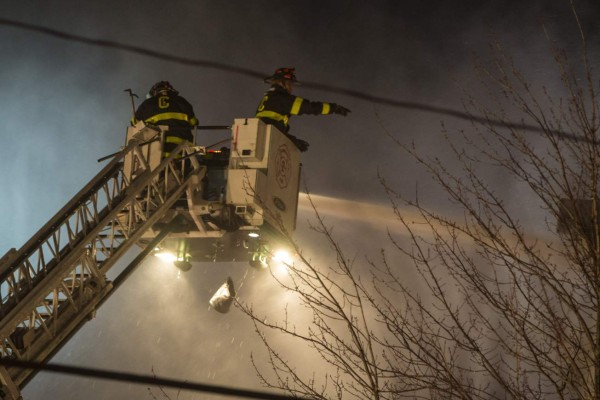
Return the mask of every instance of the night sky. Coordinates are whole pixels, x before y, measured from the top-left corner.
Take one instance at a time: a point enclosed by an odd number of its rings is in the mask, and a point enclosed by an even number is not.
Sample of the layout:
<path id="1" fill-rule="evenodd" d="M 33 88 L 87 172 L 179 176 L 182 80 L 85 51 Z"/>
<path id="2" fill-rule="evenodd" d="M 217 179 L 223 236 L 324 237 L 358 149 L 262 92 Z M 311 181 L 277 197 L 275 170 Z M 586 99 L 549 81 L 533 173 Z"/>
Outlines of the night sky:
<path id="1" fill-rule="evenodd" d="M 302 155 L 304 184 L 316 195 L 341 241 L 359 260 L 385 246 L 385 228 L 395 226 L 386 216 L 386 196 L 377 179 L 378 171 L 399 190 L 411 194 L 417 186 L 433 205 L 443 206 L 425 177 L 385 134 L 386 130 L 405 143 L 413 141 L 424 153 L 443 157 L 442 124 L 450 131 L 469 127 L 467 120 L 393 105 L 383 99 L 462 111 L 464 92 L 481 94 L 473 68 L 473 54 L 485 54 L 491 41 L 500 40 L 532 80 L 555 89 L 557 76 L 542 25 L 552 40 L 574 54 L 581 45 L 568 1 L 547 0 L 487 2 L 475 1 L 289 1 L 105 1 L 101 2 L 4 0 L 0 5 L 0 18 L 29 23 L 93 39 L 103 39 L 189 59 L 204 60 L 269 75 L 278 67 L 295 65 L 298 80 L 352 91 L 376 98 L 372 101 L 333 91 L 315 89 L 309 84 L 294 93 L 311 100 L 336 102 L 352 110 L 350 116 L 293 117 L 291 133 L 309 142 L 312 147 Z M 167 80 L 193 105 L 201 125 L 230 125 L 234 118 L 252 117 L 266 87 L 260 78 L 221 69 L 187 65 L 108 47 L 88 45 L 0 24 L 0 124 L 3 140 L 0 149 L 1 224 L 0 252 L 19 247 L 104 166 L 96 160 L 120 149 L 132 111 L 129 96 L 123 91 L 130 88 L 142 98 L 156 81 Z M 251 324 L 235 310 L 224 316 L 207 309 L 209 296 L 229 274 L 242 284 L 244 300 L 280 308 L 286 298 L 265 275 L 256 274 L 243 265 L 197 264 L 185 276 L 152 261 L 145 264 L 52 361 L 140 373 L 161 375 L 203 382 L 261 389 L 248 359 L 251 350 L 261 354 Z M 23 391 L 27 399 L 115 399 L 152 398 L 146 387 L 41 374 Z M 593 67 L 600 63 L 599 1 L 574 1 L 588 42 Z M 296 238 L 319 259 L 327 259 L 327 249 L 322 249 L 306 225 L 312 214 L 303 200 Z M 227 136 L 225 132 L 199 133 L 196 141 L 207 146 Z M 180 400 L 199 398 L 182 392 Z"/>

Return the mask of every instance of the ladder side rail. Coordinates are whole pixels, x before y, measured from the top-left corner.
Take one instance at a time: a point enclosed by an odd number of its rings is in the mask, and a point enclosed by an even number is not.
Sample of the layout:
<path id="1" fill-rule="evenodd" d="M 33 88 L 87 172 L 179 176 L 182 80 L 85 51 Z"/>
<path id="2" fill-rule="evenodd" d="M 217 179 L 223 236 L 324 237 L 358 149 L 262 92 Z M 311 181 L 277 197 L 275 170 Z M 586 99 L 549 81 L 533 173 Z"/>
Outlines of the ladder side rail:
<path id="1" fill-rule="evenodd" d="M 62 220 L 56 225 L 51 226 L 46 232 L 42 232 L 45 236 L 36 236 L 36 246 L 31 245 L 27 248 L 27 252 L 22 252 L 0 276 L 0 315 L 5 316 L 13 306 L 38 284 L 65 258 L 72 254 L 74 249 L 78 248 L 88 234 L 98 227 L 101 218 L 94 210 L 100 198 L 92 193 L 89 198 L 77 202 L 76 207 L 71 209 L 71 215 L 64 215 Z M 79 224 L 77 233 L 70 228 L 70 221 L 77 219 L 82 218 L 83 222 Z M 109 179 L 118 180 L 118 171 Z M 109 204 L 116 199 L 101 199 Z"/>
<path id="2" fill-rule="evenodd" d="M 11 313 L 13 308 L 17 307 L 21 304 L 20 308 L 24 307 L 22 300 L 38 285 L 47 286 L 54 278 L 49 278 L 65 273 L 64 269 L 71 265 L 78 257 L 78 251 L 82 252 L 87 235 L 96 235 L 105 227 L 98 222 L 103 218 L 114 219 L 120 210 L 114 206 L 106 206 L 100 211 L 101 217 L 89 209 L 98 209 L 96 204 L 99 199 L 97 195 L 101 188 L 96 188 L 95 192 L 89 194 L 87 201 L 81 203 L 77 207 L 85 209 L 79 214 L 87 218 L 81 225 L 81 231 L 74 235 L 74 239 L 59 249 L 59 241 L 60 232 L 64 225 L 51 227 L 54 229 L 46 240 L 41 242 L 30 257 L 37 257 L 38 269 L 34 268 L 34 263 L 28 257 L 19 264 L 15 265 L 19 260 L 19 256 L 13 262 L 4 279 L 0 281 L 0 288 L 2 295 L 0 302 L 0 313 L 3 317 L 0 321 L 0 335 L 2 334 L 7 315 Z M 175 156 L 180 154 L 174 152 L 173 157 L 165 159 L 161 166 L 150 174 L 150 178 L 157 178 L 160 173 L 165 177 L 163 187 L 159 185 L 152 179 L 146 179 L 147 184 L 143 184 L 142 176 L 138 176 L 137 183 L 133 185 L 129 191 L 125 190 L 120 194 L 125 194 L 125 199 L 131 202 L 134 208 L 135 197 L 143 190 L 154 191 L 153 204 L 146 204 L 146 213 L 156 207 L 157 202 L 164 202 L 168 180 L 170 176 L 178 186 L 182 181 L 177 175 L 178 170 L 172 166 Z M 44 257 L 45 247 L 54 256 L 46 262 L 40 262 Z M 63 224 L 71 218 L 77 218 L 77 212 L 64 220 Z M 58 272 L 54 272 L 58 264 L 64 265 Z M 182 152 L 187 146 L 182 144 L 180 149 L 175 149 Z M 106 199 L 106 204 L 111 204 L 111 199 Z M 149 175 L 147 169 L 144 175 Z M 120 201 L 122 196 L 116 197 Z"/>
<path id="3" fill-rule="evenodd" d="M 66 278 L 58 273 L 63 267 L 54 268 L 45 280 L 31 292 L 18 305 L 23 305 L 22 310 L 13 310 L 12 317 L 2 319 L 6 327 L 14 326 L 13 332 L 9 329 L 1 329 L 0 336 L 4 341 L 0 354 L 21 359 L 44 361 L 71 335 L 71 331 L 82 324 L 95 309 L 99 303 L 112 289 L 111 283 L 98 278 L 110 268 L 120 257 L 129 248 L 166 212 L 189 186 L 193 175 L 200 173 L 201 168 L 197 162 L 193 163 L 193 171 L 185 176 L 181 170 L 174 167 L 174 159 L 168 159 L 142 182 L 138 183 L 137 190 L 129 195 L 118 205 L 111 205 L 112 211 L 106 212 L 100 228 L 91 231 L 81 247 L 69 247 L 72 256 L 67 255 L 58 263 L 70 266 L 71 271 Z M 103 229 L 112 229 L 117 226 L 118 214 L 123 208 L 134 203 L 133 196 L 142 190 L 158 189 L 157 195 L 164 200 L 158 208 L 150 211 L 150 216 L 132 231 L 120 235 L 121 243 L 117 245 L 111 242 L 112 254 L 105 254 L 105 261 L 98 263 L 89 261 L 89 253 L 104 249 Z M 10 368 L 9 373 L 21 388 L 30 378 L 30 372 Z M 17 328 L 26 330 L 29 335 L 27 342 L 14 343 L 11 336 Z M 164 170 L 165 182 L 170 178 L 177 183 L 174 188 L 169 189 L 167 185 L 158 185 L 153 181 Z M 189 150 L 183 147 L 181 152 L 189 154 Z M 93 213 L 95 218 L 104 212 Z"/>
<path id="4" fill-rule="evenodd" d="M 134 143 L 126 148 L 114 159 L 75 196 L 6 263 L 0 267 L 0 317 L 6 314 L 11 307 L 38 282 L 68 253 L 81 242 L 91 229 L 99 224 L 103 213 L 107 212 L 126 195 L 130 183 L 123 174 L 121 160 L 129 151 L 135 156 L 142 156 L 142 152 L 136 151 L 138 146 Z M 107 207 L 100 210 L 99 203 Z M 68 245 L 62 245 L 65 237 Z"/>
<path id="5" fill-rule="evenodd" d="M 148 245 L 119 275 L 107 291 L 96 298 L 90 308 L 92 313 L 98 308 L 102 306 L 107 299 L 116 291 L 122 282 L 128 278 L 131 273 L 144 260 L 154 247 L 158 245 L 170 232 L 170 226 L 166 226 Z M 46 362 L 54 356 L 87 321 L 86 317 L 69 321 L 69 326 L 61 330 L 60 341 L 58 339 L 54 342 L 43 346 L 44 351 L 34 359 L 38 362 Z M 9 367 L 4 376 L 8 375 L 17 386 L 22 388 L 36 375 L 38 371 L 30 370 L 14 370 Z M 87 310 L 83 310 L 80 314 L 80 317 Z"/>
<path id="6" fill-rule="evenodd" d="M 9 265 L 3 265 L 0 274 L 0 280 L 3 280 L 9 270 L 22 262 L 25 257 L 33 252 L 38 247 L 40 243 L 47 240 L 56 231 L 56 227 L 61 225 L 67 217 L 73 213 L 80 205 L 90 197 L 91 193 L 94 193 L 99 187 L 116 174 L 120 172 L 120 162 L 125 152 L 123 152 L 120 156 L 116 157 L 107 165 L 82 189 L 37 232 L 23 245 L 11 259 Z"/>
<path id="7" fill-rule="evenodd" d="M 91 317 L 98 306 L 113 288 L 112 282 L 97 279 L 98 275 L 104 277 L 95 260 L 83 256 L 73 265 L 70 273 L 66 278 L 71 280 L 68 293 L 65 289 L 65 278 L 50 283 L 44 288 L 39 289 L 42 294 L 45 289 L 52 288 L 58 283 L 60 289 L 53 288 L 43 298 L 36 308 L 43 304 L 47 308 L 54 306 L 52 311 L 47 313 L 47 318 L 40 317 L 33 325 L 33 333 L 27 346 L 14 353 L 18 359 L 34 360 L 42 362 L 55 353 L 57 348 L 62 346 L 73 330 L 80 326 Z M 159 209 L 134 232 L 119 244 L 112 246 L 114 253 L 107 256 L 107 260 L 118 260 L 122 254 L 132 247 L 143 234 L 148 229 L 155 223 L 158 217 L 176 201 L 178 194 L 174 194 L 164 206 Z M 30 379 L 31 371 L 7 368 L 9 373 L 17 385 L 21 387 Z M 97 237 L 92 239 L 95 247 L 99 241 Z M 22 327 L 23 320 L 16 325 Z M 45 325 L 48 329 L 39 328 Z"/>
<path id="8" fill-rule="evenodd" d="M 100 198 L 95 195 L 101 187 L 111 184 L 121 190 L 112 193 L 116 196 L 106 198 L 105 202 L 111 205 L 127 188 L 127 184 L 118 181 L 121 173 L 121 160 L 127 151 L 124 151 L 117 157 L 98 174 L 75 196 L 5 264 L 1 266 L 0 277 L 0 317 L 4 317 L 36 284 L 40 282 L 49 271 L 78 243 L 84 238 L 86 233 L 98 218 L 88 211 L 84 211 L 94 202 L 93 208 Z M 92 216 L 91 222 L 85 220 L 85 215 Z M 133 146 L 125 149 L 130 152 Z M 62 246 L 66 237 L 67 244 Z"/>

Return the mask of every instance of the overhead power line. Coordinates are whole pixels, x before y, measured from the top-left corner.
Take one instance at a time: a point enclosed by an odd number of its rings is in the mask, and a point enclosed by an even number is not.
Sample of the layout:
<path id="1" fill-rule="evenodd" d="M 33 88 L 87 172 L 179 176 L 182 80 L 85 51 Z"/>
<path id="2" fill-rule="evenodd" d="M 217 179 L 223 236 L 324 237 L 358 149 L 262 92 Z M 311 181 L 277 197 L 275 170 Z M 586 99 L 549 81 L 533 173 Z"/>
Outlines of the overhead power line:
<path id="1" fill-rule="evenodd" d="M 117 49 L 154 58 L 191 66 L 196 66 L 215 69 L 262 79 L 263 74 L 259 72 L 222 63 L 206 60 L 195 59 L 164 53 L 141 47 L 126 44 L 109 40 L 89 38 L 74 34 L 41 26 L 23 22 L 0 18 L 0 25 L 10 26 L 21 29 L 35 32 L 71 41 L 97 46 Z"/>
<path id="2" fill-rule="evenodd" d="M 74 375 L 84 377 L 91 377 L 109 380 L 121 381 L 138 384 L 144 384 L 215 394 L 219 395 L 241 397 L 251 399 L 282 400 L 301 400 L 304 398 L 299 397 L 266 392 L 242 389 L 238 389 L 222 386 L 205 384 L 153 376 L 103 370 L 99 369 L 73 366 L 61 364 L 48 363 L 46 364 L 35 362 L 15 360 L 0 358 L 0 365 L 7 367 L 30 369 L 41 371 Z"/>
<path id="3" fill-rule="evenodd" d="M 0 25 L 8 26 L 51 36 L 66 40 L 97 46 L 117 49 L 154 58 L 184 65 L 208 68 L 255 78 L 263 79 L 266 74 L 262 72 L 210 60 L 196 59 L 156 51 L 150 49 L 109 40 L 90 38 L 33 24 L 4 18 L 0 18 Z M 555 130 L 549 130 L 535 125 L 520 123 L 515 123 L 476 116 L 466 112 L 419 103 L 376 96 L 356 90 L 313 82 L 302 81 L 303 87 L 339 94 L 378 104 L 405 109 L 422 111 L 495 126 L 538 132 L 549 132 L 556 136 L 572 141 L 581 142 L 589 142 L 590 140 L 579 135 Z"/>

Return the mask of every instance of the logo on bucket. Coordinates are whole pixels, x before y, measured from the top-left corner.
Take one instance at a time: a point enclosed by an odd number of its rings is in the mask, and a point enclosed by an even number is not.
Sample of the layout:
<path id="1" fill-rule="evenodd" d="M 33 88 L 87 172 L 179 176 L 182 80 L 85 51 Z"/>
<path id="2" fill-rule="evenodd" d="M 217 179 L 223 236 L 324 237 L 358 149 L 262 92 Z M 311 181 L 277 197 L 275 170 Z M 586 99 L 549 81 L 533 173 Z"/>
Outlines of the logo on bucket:
<path id="1" fill-rule="evenodd" d="M 287 187 L 290 182 L 292 174 L 291 162 L 291 158 L 290 153 L 288 148 L 286 144 L 279 146 L 275 161 L 275 166 L 276 180 L 280 188 L 283 189 Z"/>

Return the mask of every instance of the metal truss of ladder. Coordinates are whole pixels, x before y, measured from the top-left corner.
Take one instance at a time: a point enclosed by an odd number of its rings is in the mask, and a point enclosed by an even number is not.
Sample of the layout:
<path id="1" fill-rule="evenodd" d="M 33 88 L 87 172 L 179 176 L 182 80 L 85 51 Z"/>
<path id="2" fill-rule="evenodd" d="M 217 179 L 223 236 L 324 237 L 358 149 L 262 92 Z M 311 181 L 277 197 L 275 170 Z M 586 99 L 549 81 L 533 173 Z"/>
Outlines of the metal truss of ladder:
<path id="1" fill-rule="evenodd" d="M 154 170 L 150 169 L 140 145 L 133 143 L 122 151 L 18 251 L 12 250 L 0 262 L 0 357 L 26 361 L 46 362 L 81 324 L 92 317 L 97 307 L 113 288 L 113 284 L 106 277 L 106 273 L 132 245 L 168 211 L 190 185 L 193 177 L 203 172 L 195 157 L 181 158 L 191 153 L 191 148 L 185 144 L 181 145 Z M 0 367 L 0 381 L 7 400 L 18 399 L 20 390 L 33 375 L 34 371 Z M 123 166 L 125 157 L 131 157 L 134 172 L 134 179 L 127 179 Z"/>

